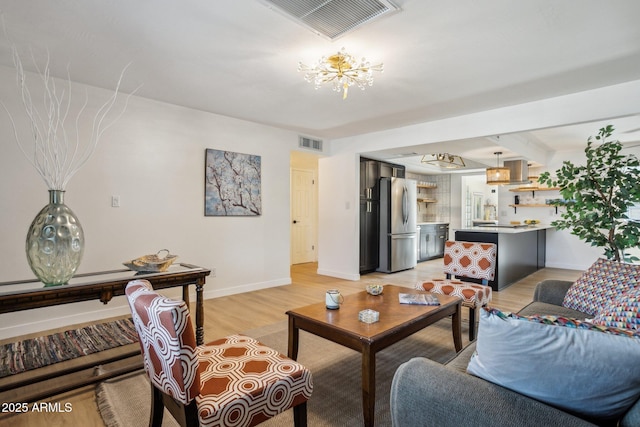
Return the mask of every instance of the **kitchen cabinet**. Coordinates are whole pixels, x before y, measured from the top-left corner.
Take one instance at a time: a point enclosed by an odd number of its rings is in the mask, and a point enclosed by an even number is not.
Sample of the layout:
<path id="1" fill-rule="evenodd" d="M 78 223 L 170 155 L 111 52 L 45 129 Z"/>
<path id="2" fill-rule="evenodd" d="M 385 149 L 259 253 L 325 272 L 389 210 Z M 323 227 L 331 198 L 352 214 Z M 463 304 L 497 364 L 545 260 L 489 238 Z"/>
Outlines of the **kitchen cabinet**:
<path id="1" fill-rule="evenodd" d="M 389 177 L 405 178 L 405 166 L 363 158 L 361 158 L 360 163 L 360 199 L 379 199 L 379 182 L 380 178 Z"/>
<path id="2" fill-rule="evenodd" d="M 418 260 L 420 262 L 436 258 L 440 258 L 444 256 L 444 249 L 445 243 L 448 237 L 449 225 L 448 223 L 440 223 L 424 224 L 418 224 L 419 231 Z"/>
<path id="3" fill-rule="evenodd" d="M 381 176 L 380 167 L 380 162 L 363 158 L 360 161 L 360 198 L 362 199 L 379 200 L 379 180 Z"/>
<path id="4" fill-rule="evenodd" d="M 360 247 L 359 270 L 361 274 L 375 271 L 378 267 L 379 261 L 379 201 L 373 200 L 360 200 Z"/>
<path id="5" fill-rule="evenodd" d="M 360 195 L 359 212 L 359 272 L 362 274 L 376 271 L 379 265 L 379 231 L 380 203 L 380 178 L 387 177 L 397 177 L 404 178 L 405 174 L 404 166 L 361 157 L 360 162 L 360 180 L 359 191 Z"/>
<path id="6" fill-rule="evenodd" d="M 390 177 L 405 178 L 405 167 L 402 165 L 398 165 L 390 163 L 384 162 L 380 162 L 380 173 L 381 177 Z"/>
<path id="7" fill-rule="evenodd" d="M 360 192 L 359 215 L 359 270 L 360 274 L 372 272 L 377 269 L 379 262 L 379 198 L 380 162 L 372 159 L 361 158 L 360 163 Z"/>

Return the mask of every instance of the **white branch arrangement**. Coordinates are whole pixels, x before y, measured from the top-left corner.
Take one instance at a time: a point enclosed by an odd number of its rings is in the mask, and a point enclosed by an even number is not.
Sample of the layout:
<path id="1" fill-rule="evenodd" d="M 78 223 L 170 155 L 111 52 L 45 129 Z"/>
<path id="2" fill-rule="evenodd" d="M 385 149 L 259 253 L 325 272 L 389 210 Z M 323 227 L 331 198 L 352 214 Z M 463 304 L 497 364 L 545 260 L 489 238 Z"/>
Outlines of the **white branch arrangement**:
<path id="1" fill-rule="evenodd" d="M 9 116 L 17 144 L 24 155 L 43 179 L 50 190 L 60 190 L 64 191 L 69 181 L 75 174 L 89 159 L 95 150 L 102 134 L 119 119 L 126 109 L 130 97 L 134 94 L 135 90 L 127 96 L 122 111 L 113 119 L 105 120 L 116 102 L 122 80 L 128 65 L 122 70 L 113 94 L 98 110 L 92 122 L 91 133 L 87 139 L 81 142 L 79 124 L 88 102 L 88 92 L 82 106 L 75 119 L 75 128 L 71 136 L 64 126 L 73 118 L 69 118 L 71 103 L 71 79 L 67 68 L 67 90 L 58 91 L 54 79 L 50 77 L 49 56 L 43 71 L 37 65 L 34 58 L 33 62 L 38 72 L 43 89 L 43 107 L 39 110 L 35 108 L 27 82 L 27 78 L 15 45 L 11 49 L 16 70 L 17 84 L 21 94 L 21 99 L 30 123 L 32 138 L 27 142 L 21 141 L 14 121 L 7 107 L 3 105 Z"/>

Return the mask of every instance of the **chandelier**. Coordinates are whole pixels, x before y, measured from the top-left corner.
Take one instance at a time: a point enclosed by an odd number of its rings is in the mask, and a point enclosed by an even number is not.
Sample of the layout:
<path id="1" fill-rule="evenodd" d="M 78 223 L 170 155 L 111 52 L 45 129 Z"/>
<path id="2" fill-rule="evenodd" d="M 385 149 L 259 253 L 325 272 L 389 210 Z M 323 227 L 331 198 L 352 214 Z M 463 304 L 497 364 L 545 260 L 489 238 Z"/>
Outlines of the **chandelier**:
<path id="1" fill-rule="evenodd" d="M 499 162 L 499 157 L 503 152 L 493 152 L 497 157 L 497 167 L 486 168 L 486 183 L 491 185 L 510 184 L 510 169 L 507 167 L 500 167 Z"/>
<path id="2" fill-rule="evenodd" d="M 324 56 L 320 59 L 314 67 L 310 67 L 300 62 L 298 66 L 298 72 L 304 72 L 304 80 L 315 85 L 315 89 L 319 89 L 323 84 L 331 84 L 334 91 L 343 93 L 343 99 L 347 98 L 349 87 L 355 85 L 364 91 L 366 86 L 372 86 L 373 82 L 373 71 L 383 72 L 383 64 L 372 65 L 364 58 L 358 60 L 342 48 L 339 52 L 328 57 Z"/>
<path id="3" fill-rule="evenodd" d="M 463 159 L 459 155 L 455 155 L 447 153 L 437 153 L 439 154 L 423 155 L 421 163 L 434 165 L 438 166 L 442 168 L 453 169 L 462 168 L 466 166 Z"/>

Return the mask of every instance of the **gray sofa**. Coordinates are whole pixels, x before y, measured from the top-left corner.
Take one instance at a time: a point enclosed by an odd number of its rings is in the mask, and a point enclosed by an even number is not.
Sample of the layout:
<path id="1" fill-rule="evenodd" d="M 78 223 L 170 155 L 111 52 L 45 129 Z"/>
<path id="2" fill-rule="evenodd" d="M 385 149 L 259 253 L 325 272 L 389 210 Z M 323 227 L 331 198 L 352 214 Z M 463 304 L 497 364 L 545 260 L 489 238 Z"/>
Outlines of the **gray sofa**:
<path id="1" fill-rule="evenodd" d="M 584 419 L 466 373 L 466 368 L 475 348 L 475 343 L 471 343 L 450 361 L 444 365 L 424 358 L 414 358 L 400 366 L 394 376 L 391 391 L 391 418 L 394 427 L 435 426 L 439 427 L 484 426 L 515 426 L 519 427 L 560 426 L 593 426 L 598 424 Z M 518 312 L 523 315 L 542 314 L 584 319 L 588 315 L 561 306 L 564 296 L 573 282 L 554 280 L 546 280 L 537 285 L 534 295 L 534 301 Z M 640 400 L 628 411 L 618 425 L 622 427 L 640 426 Z"/>

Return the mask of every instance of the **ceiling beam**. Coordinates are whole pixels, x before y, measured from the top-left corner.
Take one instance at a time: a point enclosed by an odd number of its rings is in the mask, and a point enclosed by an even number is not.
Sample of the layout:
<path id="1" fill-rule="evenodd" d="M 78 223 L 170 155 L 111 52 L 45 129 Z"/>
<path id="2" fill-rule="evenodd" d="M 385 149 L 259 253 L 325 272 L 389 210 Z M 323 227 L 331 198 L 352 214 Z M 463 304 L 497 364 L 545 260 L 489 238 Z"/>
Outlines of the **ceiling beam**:
<path id="1" fill-rule="evenodd" d="M 555 150 L 552 151 L 549 147 L 544 144 L 536 137 L 528 133 L 511 134 L 485 137 L 492 142 L 516 154 L 523 159 L 545 165 Z M 506 160 L 515 160 L 512 155 Z"/>

